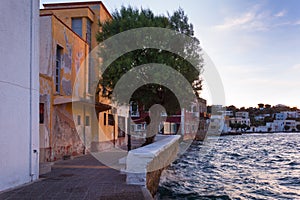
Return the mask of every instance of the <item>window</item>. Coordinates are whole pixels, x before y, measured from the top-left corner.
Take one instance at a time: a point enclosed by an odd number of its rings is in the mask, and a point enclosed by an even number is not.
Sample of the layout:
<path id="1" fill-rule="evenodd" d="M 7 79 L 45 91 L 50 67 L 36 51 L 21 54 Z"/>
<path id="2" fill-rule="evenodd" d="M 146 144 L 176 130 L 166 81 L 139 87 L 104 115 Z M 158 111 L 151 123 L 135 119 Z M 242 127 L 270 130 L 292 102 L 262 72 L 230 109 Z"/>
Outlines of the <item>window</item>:
<path id="1" fill-rule="evenodd" d="M 40 103 L 39 106 L 39 122 L 40 124 L 44 124 L 44 103 Z"/>
<path id="2" fill-rule="evenodd" d="M 81 116 L 79 114 L 77 117 L 77 125 L 81 125 Z"/>
<path id="3" fill-rule="evenodd" d="M 130 105 L 131 103 L 130 108 L 130 110 L 131 116 L 138 117 L 139 117 L 138 104 L 135 102 L 131 102 Z"/>
<path id="4" fill-rule="evenodd" d="M 85 121 L 85 126 L 90 126 L 90 117 L 88 116 L 86 116 Z"/>
<path id="5" fill-rule="evenodd" d="M 140 132 L 138 131 L 144 131 L 146 128 L 146 124 L 135 124 L 134 131 Z"/>
<path id="6" fill-rule="evenodd" d="M 72 30 L 76 33 L 81 37 L 82 37 L 82 18 L 72 18 Z"/>
<path id="7" fill-rule="evenodd" d="M 106 113 L 104 113 L 104 120 L 103 121 L 105 126 L 106 124 Z"/>
<path id="8" fill-rule="evenodd" d="M 89 47 L 89 51 L 91 51 L 91 24 L 92 22 L 88 19 L 87 18 L 87 23 L 86 32 L 87 30 L 86 35 L 86 42 L 88 43 Z"/>
<path id="9" fill-rule="evenodd" d="M 56 57 L 56 61 L 55 78 L 55 89 L 56 93 L 60 93 L 60 76 L 61 68 L 62 56 L 63 48 L 58 45 L 57 44 Z"/>
<path id="10" fill-rule="evenodd" d="M 172 132 L 175 134 L 177 130 L 177 126 L 176 123 L 173 123 L 172 128 Z"/>
<path id="11" fill-rule="evenodd" d="M 142 130 L 142 124 L 137 124 L 136 129 L 138 130 Z"/>
<path id="12" fill-rule="evenodd" d="M 125 137 L 125 128 L 126 130 L 125 121 L 125 117 L 118 116 L 118 137 Z"/>
<path id="13" fill-rule="evenodd" d="M 112 114 L 108 114 L 108 125 L 113 126 L 114 126 L 114 116 Z"/>
<path id="14" fill-rule="evenodd" d="M 130 125 L 130 130 L 131 132 L 135 131 L 135 125 L 133 124 Z"/>

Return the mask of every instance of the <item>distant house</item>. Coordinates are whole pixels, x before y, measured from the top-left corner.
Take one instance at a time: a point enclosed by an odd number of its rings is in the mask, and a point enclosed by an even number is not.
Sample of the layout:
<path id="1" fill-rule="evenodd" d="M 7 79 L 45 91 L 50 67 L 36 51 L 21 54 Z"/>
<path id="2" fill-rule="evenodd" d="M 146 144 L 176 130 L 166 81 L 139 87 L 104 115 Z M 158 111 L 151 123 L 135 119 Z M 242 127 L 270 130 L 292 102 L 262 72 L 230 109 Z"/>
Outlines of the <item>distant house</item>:
<path id="1" fill-rule="evenodd" d="M 255 120 L 258 121 L 263 121 L 266 117 L 270 117 L 271 115 L 267 113 L 268 114 L 260 114 L 254 117 Z"/>
<path id="2" fill-rule="evenodd" d="M 275 120 L 272 122 L 268 122 L 266 126 L 268 127 L 271 132 L 280 132 L 284 131 L 284 124 L 285 126 L 284 120 Z"/>
<path id="3" fill-rule="evenodd" d="M 274 120 L 273 122 L 269 122 L 266 124 L 266 128 L 267 126 L 269 132 L 276 132 L 293 131 L 297 131 L 297 125 L 300 124 L 300 122 L 298 122 L 294 120 Z"/>
<path id="4" fill-rule="evenodd" d="M 285 131 L 295 131 L 298 129 L 296 127 L 298 123 L 294 120 L 286 120 L 285 119 L 284 124 Z M 286 128 L 287 126 L 287 130 Z"/>
<path id="5" fill-rule="evenodd" d="M 275 119 L 278 120 L 286 120 L 288 118 L 288 114 L 285 112 L 281 112 L 279 113 L 275 113 Z"/>
<path id="6" fill-rule="evenodd" d="M 230 118 L 230 123 L 233 124 L 244 124 L 248 126 L 251 126 L 250 119 L 248 118 L 234 117 L 236 118 Z"/>
<path id="7" fill-rule="evenodd" d="M 223 132 L 227 132 L 227 131 L 223 129 L 225 128 L 226 130 L 225 121 L 225 116 L 221 115 L 211 115 L 209 122 L 209 125 L 207 133 L 209 135 L 219 135 Z"/>
<path id="8" fill-rule="evenodd" d="M 173 134 L 178 134 L 182 135 L 186 139 L 191 139 L 195 138 L 197 132 L 199 137 L 205 137 L 208 126 L 207 120 L 208 116 L 207 113 L 206 100 L 200 98 L 199 100 L 191 103 L 189 109 L 183 109 L 177 113 L 169 115 L 163 112 L 159 115 L 166 119 L 157 126 L 157 133 L 162 134 L 168 135 Z M 133 124 L 130 124 L 130 132 L 132 140 L 139 138 L 145 138 L 147 129 L 147 119 L 150 115 L 150 111 L 145 109 L 145 106 L 137 102 L 130 102 L 130 114 Z"/>
<path id="9" fill-rule="evenodd" d="M 220 111 L 218 112 L 224 116 L 233 117 L 234 116 L 233 111 Z"/>
<path id="10" fill-rule="evenodd" d="M 208 128 L 209 123 L 208 122 L 209 117 L 207 111 L 207 102 L 206 100 L 202 98 L 198 98 L 199 112 L 200 114 L 199 119 L 199 123 L 198 130 L 196 135 L 196 139 L 199 140 L 204 140 L 206 136 Z"/>
<path id="11" fill-rule="evenodd" d="M 249 117 L 249 112 L 236 112 L 235 117 L 237 118 L 241 118 L 248 119 Z"/>
<path id="12" fill-rule="evenodd" d="M 294 119 L 299 118 L 299 112 L 295 111 L 289 111 L 285 112 L 281 112 L 287 115 L 287 118 L 293 118 Z"/>
<path id="13" fill-rule="evenodd" d="M 251 122 L 249 116 L 249 112 L 236 112 L 235 115 L 235 117 L 233 117 L 229 118 L 229 124 L 234 125 L 234 124 L 238 124 L 243 125 L 243 124 L 249 127 L 251 126 Z"/>

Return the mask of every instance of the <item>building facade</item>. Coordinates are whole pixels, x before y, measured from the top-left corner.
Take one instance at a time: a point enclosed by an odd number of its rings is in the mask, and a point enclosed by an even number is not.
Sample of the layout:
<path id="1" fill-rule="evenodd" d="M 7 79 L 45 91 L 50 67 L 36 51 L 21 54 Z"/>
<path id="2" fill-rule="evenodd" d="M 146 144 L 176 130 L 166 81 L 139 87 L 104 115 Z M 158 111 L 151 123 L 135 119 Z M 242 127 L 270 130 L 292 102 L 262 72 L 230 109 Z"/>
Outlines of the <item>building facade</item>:
<path id="1" fill-rule="evenodd" d="M 208 128 L 209 123 L 208 122 L 209 116 L 207 112 L 207 102 L 206 100 L 202 98 L 198 98 L 199 112 L 199 124 L 197 133 L 195 139 L 198 140 L 204 140 L 207 134 Z"/>
<path id="2" fill-rule="evenodd" d="M 88 151 L 98 151 L 108 147 L 114 140 L 118 138 L 118 127 L 114 124 L 118 124 L 118 118 L 113 112 L 108 99 L 98 98 L 99 102 L 95 102 L 95 94 L 92 94 L 92 87 L 95 83 L 90 81 L 96 80 L 99 75 L 99 70 L 90 66 L 92 61 L 89 57 L 89 53 L 97 46 L 96 35 L 100 29 L 98 23 L 111 19 L 111 16 L 101 1 L 95 1 L 93 2 L 63 3 L 55 4 L 44 4 L 44 9 L 40 10 L 40 105 L 40 160 L 42 163 L 66 158 L 77 155 L 84 154 Z"/>
<path id="3" fill-rule="evenodd" d="M 0 125 L 1 129 L 0 138 L 0 152 L 1 158 L 0 169 L 0 191 L 21 185 L 38 179 L 39 171 L 38 165 L 39 161 L 38 152 L 39 154 L 38 127 L 38 108 L 39 96 L 38 92 L 39 88 L 38 73 L 39 31 L 38 33 L 39 19 L 39 0 L 34 0 L 30 1 L 24 0 L 2 0 L 0 8 L 0 14 L 2 21 L 0 27 L 0 41 L 1 45 L 0 52 L 1 63 L 0 84 L 1 91 L 0 94 L 1 100 L 0 111 Z"/>

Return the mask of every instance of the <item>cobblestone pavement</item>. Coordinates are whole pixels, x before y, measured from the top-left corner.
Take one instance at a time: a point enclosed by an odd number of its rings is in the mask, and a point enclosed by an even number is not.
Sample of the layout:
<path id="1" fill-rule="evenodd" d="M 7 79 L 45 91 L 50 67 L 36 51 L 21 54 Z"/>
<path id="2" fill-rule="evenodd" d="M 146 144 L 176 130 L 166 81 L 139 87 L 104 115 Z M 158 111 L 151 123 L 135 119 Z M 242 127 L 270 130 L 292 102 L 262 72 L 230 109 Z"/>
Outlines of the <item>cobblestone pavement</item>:
<path id="1" fill-rule="evenodd" d="M 102 164 L 91 155 L 87 155 L 70 160 L 56 162 L 52 167 L 52 171 L 49 173 L 41 176 L 39 180 L 35 182 L 6 192 L 0 193 L 0 199 L 3 200 L 23 199 L 64 200 L 87 200 L 92 199 L 115 200 L 134 200 L 151 199 L 150 195 L 145 188 L 139 186 L 126 184 L 126 175 L 122 174 L 118 171 L 107 167 Z"/>

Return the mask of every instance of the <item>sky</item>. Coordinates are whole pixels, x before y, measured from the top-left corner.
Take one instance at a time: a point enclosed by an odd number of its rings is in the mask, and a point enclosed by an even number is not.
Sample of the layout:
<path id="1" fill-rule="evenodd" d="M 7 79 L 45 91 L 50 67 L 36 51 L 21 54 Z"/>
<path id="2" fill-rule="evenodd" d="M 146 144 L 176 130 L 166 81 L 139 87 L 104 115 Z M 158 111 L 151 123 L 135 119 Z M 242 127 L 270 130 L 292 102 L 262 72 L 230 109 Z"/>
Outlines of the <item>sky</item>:
<path id="1" fill-rule="evenodd" d="M 300 108 L 300 0 L 294 0 L 181 0 L 121 0 L 102 0 L 104 4 L 110 12 L 120 8 L 123 4 L 125 6 L 130 5 L 137 8 L 149 8 L 156 14 L 163 14 L 172 13 L 180 7 L 184 10 L 190 21 L 194 26 L 195 36 L 201 41 L 201 46 L 211 59 L 217 69 L 222 81 L 226 98 L 225 105 L 234 105 L 238 107 L 256 107 L 258 103 L 263 103 L 273 105 L 282 104 Z M 204 90 L 202 96 L 208 100 L 208 104 L 215 104 L 211 99 L 211 93 L 207 84 L 204 83 Z M 46 3 L 66 2 L 85 1 L 83 0 L 41 0 L 41 4 Z"/>

